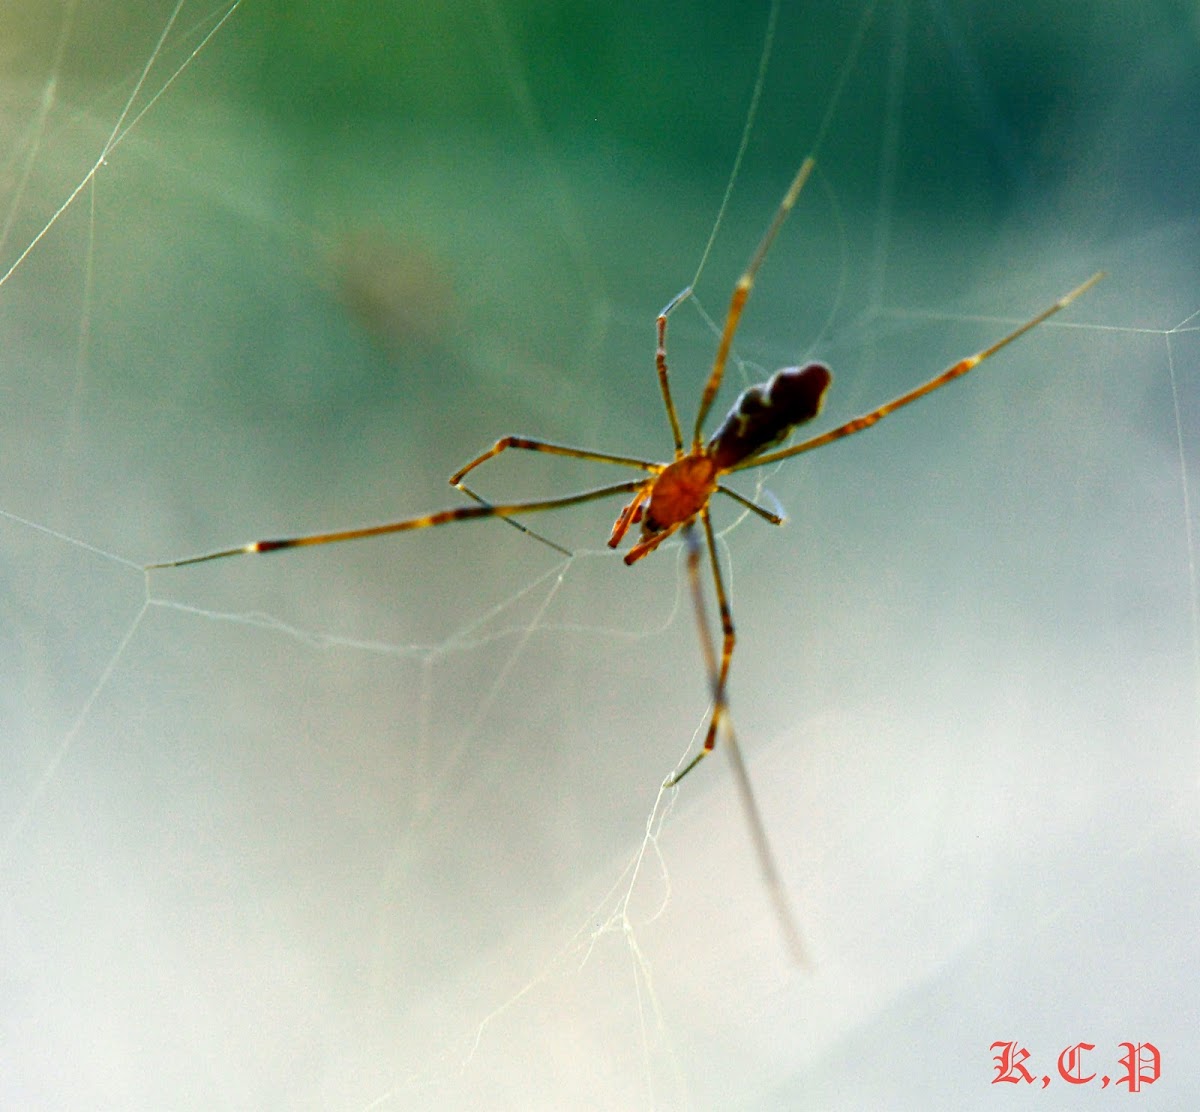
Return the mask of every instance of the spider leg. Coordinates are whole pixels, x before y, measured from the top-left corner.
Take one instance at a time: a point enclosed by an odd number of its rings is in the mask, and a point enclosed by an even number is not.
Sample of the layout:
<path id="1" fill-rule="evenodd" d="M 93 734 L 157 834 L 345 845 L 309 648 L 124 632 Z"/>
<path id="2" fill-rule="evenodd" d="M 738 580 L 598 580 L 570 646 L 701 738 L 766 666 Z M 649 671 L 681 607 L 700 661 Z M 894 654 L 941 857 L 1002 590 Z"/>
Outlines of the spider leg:
<path id="1" fill-rule="evenodd" d="M 794 961 L 801 966 L 809 965 L 798 925 L 777 866 L 727 707 L 723 716 L 725 745 L 732 765 L 740 802 L 749 827 L 758 863 L 787 946 Z M 719 702 L 716 693 L 723 685 L 723 675 L 719 673 L 715 650 L 710 634 L 699 573 L 700 549 L 693 524 L 689 522 L 684 531 L 688 546 L 688 569 L 703 656 L 708 676 L 714 692 L 714 725 Z M 720 581 L 715 545 L 706 510 L 704 520 L 708 545 L 718 585 Z M 710 749 L 709 745 L 665 783 L 672 788 Z M 727 652 L 722 655 L 727 672 L 728 656 L 733 647 L 727 643 Z M 719 599 L 724 599 L 724 588 L 719 588 Z M 729 614 L 725 603 L 722 613 Z"/>
<path id="2" fill-rule="evenodd" d="M 662 465 L 651 461 L 597 452 L 516 436 L 505 436 L 500 439 L 488 450 L 453 474 L 449 480 L 451 486 L 459 487 L 463 478 L 472 470 L 510 448 L 541 452 L 579 459 L 633 467 L 655 473 L 662 470 Z"/>
<path id="3" fill-rule="evenodd" d="M 636 562 L 655 550 L 664 542 L 678 531 L 683 523 L 676 523 L 663 529 L 640 541 L 628 550 L 624 558 L 624 563 L 628 566 Z"/>
<path id="4" fill-rule="evenodd" d="M 652 492 L 652 486 L 650 482 L 645 482 L 632 500 L 623 508 L 615 523 L 607 544 L 611 548 L 617 547 L 627 532 L 631 525 L 640 520 L 643 504 Z"/>
<path id="5" fill-rule="evenodd" d="M 890 414 L 962 376 L 1009 344 L 1069 305 L 1103 278 L 1105 272 L 1098 272 L 1052 305 L 984 349 L 958 362 L 924 383 L 873 410 L 824 433 L 787 448 L 751 458 L 728 469 L 738 471 L 766 465 L 812 450 L 870 427 Z"/>
<path id="6" fill-rule="evenodd" d="M 712 370 L 702 394 L 693 434 L 693 450 L 701 446 L 703 424 L 720 387 L 728 357 L 744 308 L 759 269 L 772 243 L 795 203 L 815 164 L 814 159 L 810 157 L 804 161 L 780 204 L 768 229 L 743 274 L 735 285 Z"/>
<path id="7" fill-rule="evenodd" d="M 512 517 L 500 517 L 503 522 L 522 533 L 567 557 L 571 557 L 573 553 L 569 550 L 526 526 Z M 456 488 L 481 505 L 486 506 L 492 505 L 487 500 L 464 484 L 458 483 Z"/>
<path id="8" fill-rule="evenodd" d="M 780 515 L 762 508 L 750 499 L 727 487 L 719 484 L 717 491 L 729 497 L 773 525 L 782 525 L 785 519 Z"/>
<path id="9" fill-rule="evenodd" d="M 644 460 L 601 453 L 515 436 L 507 436 L 498 440 L 493 447 L 466 465 L 449 478 L 449 483 L 483 506 L 492 504 L 461 482 L 468 473 L 483 463 L 510 448 L 520 449 L 596 461 L 636 467 L 643 470 L 656 471 L 661 469 L 660 465 Z M 573 555 L 570 551 L 513 519 L 505 516 L 506 523 L 566 556 Z"/>
<path id="10" fill-rule="evenodd" d="M 682 434 L 677 412 L 670 390 L 666 357 L 666 340 L 667 320 L 671 312 L 681 303 L 693 294 L 690 285 L 674 297 L 660 313 L 656 321 L 657 333 L 656 366 L 660 387 L 673 438 L 675 460 L 683 456 Z"/>
<path id="11" fill-rule="evenodd" d="M 496 517 L 507 517 L 518 514 L 548 511 L 637 490 L 644 484 L 644 480 L 637 479 L 572 495 L 545 500 L 507 504 L 483 504 L 451 509 L 380 525 L 280 539 L 255 541 L 238 547 L 181 559 L 147 565 L 144 570 L 182 566 L 240 555 L 259 554 L 293 548 L 343 542 L 442 525 L 458 521 Z"/>
<path id="12" fill-rule="evenodd" d="M 686 524 L 685 533 L 689 548 L 688 557 L 689 575 L 693 582 L 693 589 L 706 667 L 712 683 L 713 710 L 703 746 L 687 764 L 667 781 L 667 787 L 675 785 L 715 748 L 718 729 L 727 714 L 726 684 L 729 668 L 736 642 L 736 636 L 731 613 L 722 579 L 710 516 L 706 505 L 700 512 L 710 559 L 722 630 L 722 646 L 719 665 L 709 637 L 707 617 L 698 581 L 699 547 L 692 522 Z"/>
<path id="13" fill-rule="evenodd" d="M 760 870 L 772 901 L 779 925 L 792 958 L 797 965 L 807 967 L 809 963 L 798 924 L 770 846 L 749 777 L 731 721 L 727 714 L 725 721 L 725 744 L 733 768 L 740 801 L 749 826 Z"/>

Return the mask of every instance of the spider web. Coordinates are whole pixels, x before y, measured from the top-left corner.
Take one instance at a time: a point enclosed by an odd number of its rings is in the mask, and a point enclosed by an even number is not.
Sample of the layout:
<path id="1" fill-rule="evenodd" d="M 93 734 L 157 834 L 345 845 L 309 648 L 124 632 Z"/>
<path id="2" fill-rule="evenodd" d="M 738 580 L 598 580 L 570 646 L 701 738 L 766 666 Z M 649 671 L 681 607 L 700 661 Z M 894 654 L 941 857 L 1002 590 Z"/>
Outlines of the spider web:
<path id="1" fill-rule="evenodd" d="M 1142 1096 L 1181 1108 L 1200 1091 L 1185 993 L 1195 964 L 1197 727 L 1200 716 L 1195 504 L 1200 368 L 1196 149 L 1182 133 L 1200 89 L 1195 12 L 1168 1 L 1139 5 L 1136 30 L 1108 4 L 883 4 L 822 15 L 783 3 L 754 127 L 710 252 L 705 253 L 754 90 L 769 7 L 610 4 L 587 14 L 499 0 L 434 13 L 207 2 L 126 4 L 11 3 L 0 18 L 0 276 L 4 772 L 0 782 L 0 1092 L 6 1105 L 156 1107 L 972 1107 L 988 1099 L 993 1041 L 1020 1040 L 1065 1105 L 1056 1055 L 1081 1039 L 1115 1078 L 1120 1041 L 1152 1041 L 1164 1054 L 1163 1078 Z M 710 760 L 670 798 L 657 788 L 703 727 L 705 690 L 677 549 L 628 569 L 603 549 L 610 516 L 593 505 L 538 521 L 570 560 L 493 521 L 290 555 L 143 574 L 142 564 L 250 539 L 393 518 L 455 504 L 444 477 L 504 431 L 653 457 L 669 445 L 653 374 L 653 314 L 699 269 L 696 299 L 671 317 L 670 364 L 685 429 L 712 355 L 711 327 L 792 173 L 816 143 L 819 169 L 759 277 L 727 391 L 812 356 L 835 367 L 830 424 L 871 407 L 1006 331 L 1102 266 L 1111 276 L 1081 302 L 968 378 L 866 435 L 763 475 L 760 495 L 791 513 L 785 530 L 721 517 L 739 635 L 731 702 L 769 831 L 815 961 L 809 973 L 788 965 L 724 763 Z M 485 496 L 538 497 L 592 485 L 597 468 L 541 457 L 499 460 L 479 476 Z"/>

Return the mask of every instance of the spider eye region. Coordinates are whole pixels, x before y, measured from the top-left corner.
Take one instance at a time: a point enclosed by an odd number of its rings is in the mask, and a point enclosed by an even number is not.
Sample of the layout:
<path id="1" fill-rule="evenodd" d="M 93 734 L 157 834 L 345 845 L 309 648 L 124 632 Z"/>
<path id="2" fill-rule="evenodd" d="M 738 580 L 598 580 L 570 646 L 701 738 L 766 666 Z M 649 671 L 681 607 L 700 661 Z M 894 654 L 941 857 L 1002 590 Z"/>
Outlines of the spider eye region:
<path id="1" fill-rule="evenodd" d="M 724 471 L 782 442 L 794 428 L 815 418 L 819 413 L 832 378 L 829 368 L 821 363 L 811 363 L 804 366 L 780 369 L 767 383 L 751 386 L 741 394 L 708 444 L 708 450 L 718 470 Z"/>

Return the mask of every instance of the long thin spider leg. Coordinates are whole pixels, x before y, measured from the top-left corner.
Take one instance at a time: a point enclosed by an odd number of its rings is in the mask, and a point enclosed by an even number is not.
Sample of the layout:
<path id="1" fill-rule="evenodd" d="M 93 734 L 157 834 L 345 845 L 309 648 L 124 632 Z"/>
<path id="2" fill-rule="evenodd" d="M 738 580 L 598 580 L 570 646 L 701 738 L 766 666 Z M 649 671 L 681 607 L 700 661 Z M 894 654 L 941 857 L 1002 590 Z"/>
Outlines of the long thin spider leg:
<path id="1" fill-rule="evenodd" d="M 1052 305 L 981 351 L 956 363 L 926 382 L 877 408 L 827 432 L 790 447 L 758 456 L 729 468 L 730 472 L 764 466 L 823 446 L 836 440 L 852 435 L 872 426 L 890 414 L 964 375 L 985 360 L 1069 305 L 1103 278 L 1105 272 L 1098 272 Z"/>
<path id="2" fill-rule="evenodd" d="M 465 476 L 477 467 L 510 448 L 540 452 L 596 462 L 608 463 L 632 467 L 651 472 L 661 471 L 663 465 L 642 459 L 590 451 L 517 436 L 505 436 L 500 439 L 488 450 L 453 474 L 448 481 L 457 488 Z"/>
<path id="3" fill-rule="evenodd" d="M 707 612 L 699 576 L 700 549 L 693 522 L 688 522 L 683 529 L 687 546 L 687 569 L 694 602 L 694 610 L 705 669 L 714 703 L 712 714 L 716 714 L 716 691 L 718 684 L 718 666 L 716 654 L 709 631 Z M 682 769 L 673 773 L 665 783 L 665 787 L 674 787 L 707 754 L 707 749 L 702 749 L 686 763 Z"/>
<path id="4" fill-rule="evenodd" d="M 717 491 L 729 497 L 773 525 L 782 525 L 785 519 L 780 515 L 762 508 L 750 499 L 727 487 L 719 484 Z"/>
<path id="5" fill-rule="evenodd" d="M 292 548 L 343 542 L 442 525 L 457 521 L 548 511 L 637 490 L 644 484 L 644 480 L 637 479 L 568 496 L 545 500 L 507 504 L 487 504 L 455 508 L 417 517 L 374 526 L 273 540 L 260 540 L 238 547 L 186 558 L 147 565 L 145 570 L 183 566 L 232 556 L 258 554 Z"/>
<path id="6" fill-rule="evenodd" d="M 807 966 L 808 962 L 799 927 L 776 863 L 730 716 L 726 710 L 723 720 L 725 728 L 724 739 L 733 769 L 740 802 L 747 822 L 763 879 L 771 898 L 779 925 L 792 958 L 798 965 Z M 685 532 L 688 548 L 688 569 L 703 656 L 710 684 L 715 692 L 720 683 L 715 649 L 712 642 L 699 574 L 700 551 L 693 524 L 689 523 Z M 666 782 L 667 788 L 676 785 L 685 773 L 694 767 L 707 750 L 701 750 L 701 754 Z M 715 550 L 709 528 L 708 535 L 710 551 L 715 562 Z"/>
<path id="7" fill-rule="evenodd" d="M 713 709 L 707 733 L 702 747 L 692 759 L 667 782 L 667 786 L 675 785 L 715 748 L 719 727 L 727 712 L 727 677 L 736 641 L 736 635 L 719 565 L 719 561 L 709 513 L 706 507 L 700 511 L 713 574 L 714 591 L 717 599 L 723 638 L 719 665 L 709 643 L 702 591 L 697 593 L 697 618 L 701 628 L 707 666 L 712 683 Z M 696 568 L 699 557 L 693 526 L 690 522 L 684 527 L 689 546 L 689 572 Z"/>
<path id="8" fill-rule="evenodd" d="M 763 879 L 770 895 L 785 942 L 796 965 L 808 967 L 809 963 L 799 926 L 775 861 L 731 719 L 726 715 L 724 741 L 733 768 L 739 796 L 750 831 Z"/>
<path id="9" fill-rule="evenodd" d="M 702 394 L 693 433 L 693 450 L 701 446 L 703 424 L 720 387 L 728 357 L 744 308 L 759 269 L 772 243 L 795 203 L 815 164 L 814 159 L 810 157 L 804 161 L 781 202 L 769 227 L 745 271 L 735 286 L 711 373 Z"/>
<path id="10" fill-rule="evenodd" d="M 667 321 L 670 314 L 680 303 L 692 295 L 692 287 L 689 286 L 674 297 L 660 313 L 656 321 L 657 331 L 656 368 L 661 391 L 673 438 L 675 459 L 681 458 L 683 454 L 682 432 L 676 408 L 671 395 L 666 358 L 666 339 Z"/>
<path id="11" fill-rule="evenodd" d="M 501 521 L 522 533 L 567 557 L 571 557 L 573 553 L 569 550 L 539 533 L 529 528 L 512 517 L 502 516 Z M 483 506 L 491 506 L 492 503 L 464 484 L 458 483 L 456 488 L 478 503 Z"/>

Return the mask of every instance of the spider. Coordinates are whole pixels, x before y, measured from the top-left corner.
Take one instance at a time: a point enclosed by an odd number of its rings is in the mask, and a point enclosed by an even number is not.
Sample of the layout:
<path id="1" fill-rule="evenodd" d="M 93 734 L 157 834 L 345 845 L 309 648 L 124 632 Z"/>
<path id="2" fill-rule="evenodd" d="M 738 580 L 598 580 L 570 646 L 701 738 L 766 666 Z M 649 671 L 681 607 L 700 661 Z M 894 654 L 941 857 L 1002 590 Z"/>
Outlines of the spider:
<path id="1" fill-rule="evenodd" d="M 833 376 L 826 365 L 815 362 L 779 370 L 767 382 L 745 389 L 715 432 L 706 440 L 702 430 L 720 388 L 742 313 L 764 259 L 815 165 L 811 156 L 800 166 L 763 237 L 734 288 L 710 374 L 702 392 L 687 450 L 668 378 L 666 342 L 668 316 L 693 293 L 690 285 L 673 298 L 658 315 L 655 363 L 660 391 L 674 442 L 671 461 L 659 462 L 508 435 L 452 475 L 449 482 L 478 503 L 373 526 L 248 543 L 239 547 L 148 565 L 146 570 L 178 567 L 229 557 L 347 541 L 496 516 L 558 549 L 554 544 L 512 519 L 517 515 L 558 509 L 624 494 L 632 496 L 617 517 L 607 543 L 615 549 L 634 525 L 641 533 L 623 557 L 626 565 L 633 565 L 681 530 L 688 546 L 688 566 L 713 706 L 702 746 L 663 786 L 674 787 L 713 750 L 723 724 L 760 861 L 795 952 L 799 947 L 728 717 L 727 684 L 736 638 L 732 614 L 721 571 L 709 509 L 712 498 L 720 493 L 773 525 L 782 525 L 784 519 L 724 485 L 721 480 L 730 474 L 779 462 L 867 429 L 895 411 L 957 379 L 1074 301 L 1105 276 L 1100 272 L 992 344 L 958 362 L 917 387 L 833 429 L 786 447 L 779 447 L 795 429 L 818 416 Z M 637 469 L 645 476 L 561 497 L 508 504 L 490 504 L 463 483 L 469 472 L 511 448 Z M 719 656 L 709 630 L 699 572 L 702 551 L 697 534 L 697 521 L 708 553 L 722 636 Z"/>

